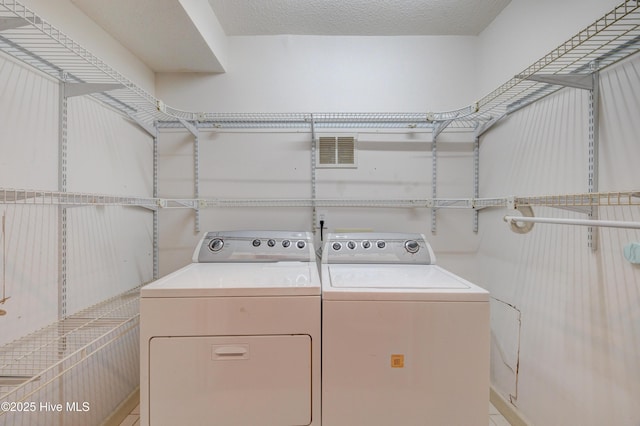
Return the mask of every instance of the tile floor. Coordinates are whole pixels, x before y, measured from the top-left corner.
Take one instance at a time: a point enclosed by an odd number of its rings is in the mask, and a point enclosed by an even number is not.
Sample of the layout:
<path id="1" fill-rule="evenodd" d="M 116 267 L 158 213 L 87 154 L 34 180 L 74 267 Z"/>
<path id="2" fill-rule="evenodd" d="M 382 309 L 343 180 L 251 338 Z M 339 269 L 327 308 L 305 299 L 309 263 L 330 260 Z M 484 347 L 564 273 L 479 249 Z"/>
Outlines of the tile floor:
<path id="1" fill-rule="evenodd" d="M 492 404 L 489 404 L 489 421 L 488 426 L 510 426 L 510 424 L 499 412 Z M 139 426 L 139 404 L 123 421 L 119 426 Z"/>
<path id="2" fill-rule="evenodd" d="M 140 414 L 139 416 L 140 405 L 138 404 L 132 411 L 120 424 L 120 426 L 138 426 L 140 422 Z M 491 423 L 489 426 L 493 426 Z"/>

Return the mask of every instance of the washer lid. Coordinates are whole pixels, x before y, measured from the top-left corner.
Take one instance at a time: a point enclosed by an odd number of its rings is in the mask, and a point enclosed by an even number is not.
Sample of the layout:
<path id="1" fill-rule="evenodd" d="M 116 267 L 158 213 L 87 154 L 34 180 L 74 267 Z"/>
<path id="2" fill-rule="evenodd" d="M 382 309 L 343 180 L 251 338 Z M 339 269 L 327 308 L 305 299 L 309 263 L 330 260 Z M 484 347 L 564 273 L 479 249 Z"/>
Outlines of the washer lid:
<path id="1" fill-rule="evenodd" d="M 279 262 L 275 263 L 193 263 L 145 286 L 141 290 L 141 297 L 191 297 L 268 296 L 313 295 L 320 295 L 320 281 L 316 264 L 309 262 Z"/>
<path id="2" fill-rule="evenodd" d="M 323 266 L 323 299 L 328 300 L 396 300 L 449 301 L 488 301 L 488 292 L 474 284 L 435 265 L 395 265 L 332 264 Z"/>

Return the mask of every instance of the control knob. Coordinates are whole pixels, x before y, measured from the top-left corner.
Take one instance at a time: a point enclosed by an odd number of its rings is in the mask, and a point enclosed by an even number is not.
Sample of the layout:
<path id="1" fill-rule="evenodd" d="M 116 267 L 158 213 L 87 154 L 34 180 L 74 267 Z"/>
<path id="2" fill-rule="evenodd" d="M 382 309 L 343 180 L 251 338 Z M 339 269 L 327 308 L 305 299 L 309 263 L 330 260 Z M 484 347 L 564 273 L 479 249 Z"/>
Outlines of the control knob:
<path id="1" fill-rule="evenodd" d="M 378 240 L 376 244 L 379 249 L 384 249 L 386 246 L 386 242 L 382 240 Z"/>
<path id="2" fill-rule="evenodd" d="M 354 241 L 350 241 L 347 243 L 347 247 L 352 250 L 356 248 L 356 243 Z"/>
<path id="3" fill-rule="evenodd" d="M 252 245 L 255 247 L 259 247 L 261 245 L 261 241 L 259 239 L 255 239 L 252 241 Z"/>
<path id="4" fill-rule="evenodd" d="M 414 240 L 410 240 L 406 241 L 404 246 L 405 246 L 406 251 L 413 254 L 418 252 L 420 247 L 418 242 Z"/>
<path id="5" fill-rule="evenodd" d="M 367 240 L 366 240 L 362 242 L 362 247 L 365 249 L 369 249 L 371 246 L 371 242 Z"/>
<path id="6" fill-rule="evenodd" d="M 289 240 L 283 240 L 282 242 L 282 246 L 285 248 L 287 248 L 291 245 L 291 241 Z"/>
<path id="7" fill-rule="evenodd" d="M 305 248 L 306 244 L 306 242 L 302 240 L 299 240 L 296 245 L 297 247 L 297 248 L 301 249 Z"/>
<path id="8" fill-rule="evenodd" d="M 270 239 L 267 241 L 267 245 L 270 247 L 274 247 L 276 245 L 276 241 L 274 239 Z"/>
<path id="9" fill-rule="evenodd" d="M 216 252 L 222 249 L 224 245 L 224 244 L 223 240 L 219 238 L 214 238 L 216 239 L 211 240 L 208 246 L 211 251 Z"/>
<path id="10" fill-rule="evenodd" d="M 336 251 L 339 251 L 342 247 L 341 243 L 337 242 L 335 242 L 332 244 L 332 248 Z"/>

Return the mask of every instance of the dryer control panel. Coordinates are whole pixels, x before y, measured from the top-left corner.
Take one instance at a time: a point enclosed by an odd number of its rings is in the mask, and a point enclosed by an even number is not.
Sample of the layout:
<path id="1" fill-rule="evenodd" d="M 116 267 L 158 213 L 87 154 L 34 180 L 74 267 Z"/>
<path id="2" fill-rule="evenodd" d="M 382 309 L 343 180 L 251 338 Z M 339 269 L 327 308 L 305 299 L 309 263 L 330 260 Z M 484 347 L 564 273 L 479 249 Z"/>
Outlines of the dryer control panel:
<path id="1" fill-rule="evenodd" d="M 312 234 L 308 232 L 282 231 L 215 231 L 205 233 L 195 250 L 192 261 L 197 263 L 232 262 L 273 262 L 292 261 L 315 262 L 315 253 Z"/>
<path id="2" fill-rule="evenodd" d="M 329 233 L 323 249 L 322 263 L 341 263 L 356 264 L 361 263 L 390 264 L 435 264 L 435 257 L 430 245 L 422 234 L 400 233 Z"/>

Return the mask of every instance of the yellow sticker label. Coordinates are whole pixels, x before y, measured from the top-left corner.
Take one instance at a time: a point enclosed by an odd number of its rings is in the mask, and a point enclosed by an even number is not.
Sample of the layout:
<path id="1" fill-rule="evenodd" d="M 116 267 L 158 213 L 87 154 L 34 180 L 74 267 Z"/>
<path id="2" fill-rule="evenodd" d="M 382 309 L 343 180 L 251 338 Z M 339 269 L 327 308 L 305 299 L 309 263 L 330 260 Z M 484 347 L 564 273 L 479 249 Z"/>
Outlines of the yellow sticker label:
<path id="1" fill-rule="evenodd" d="M 404 368 L 404 355 L 402 354 L 392 354 L 391 357 L 391 367 L 394 368 Z"/>

